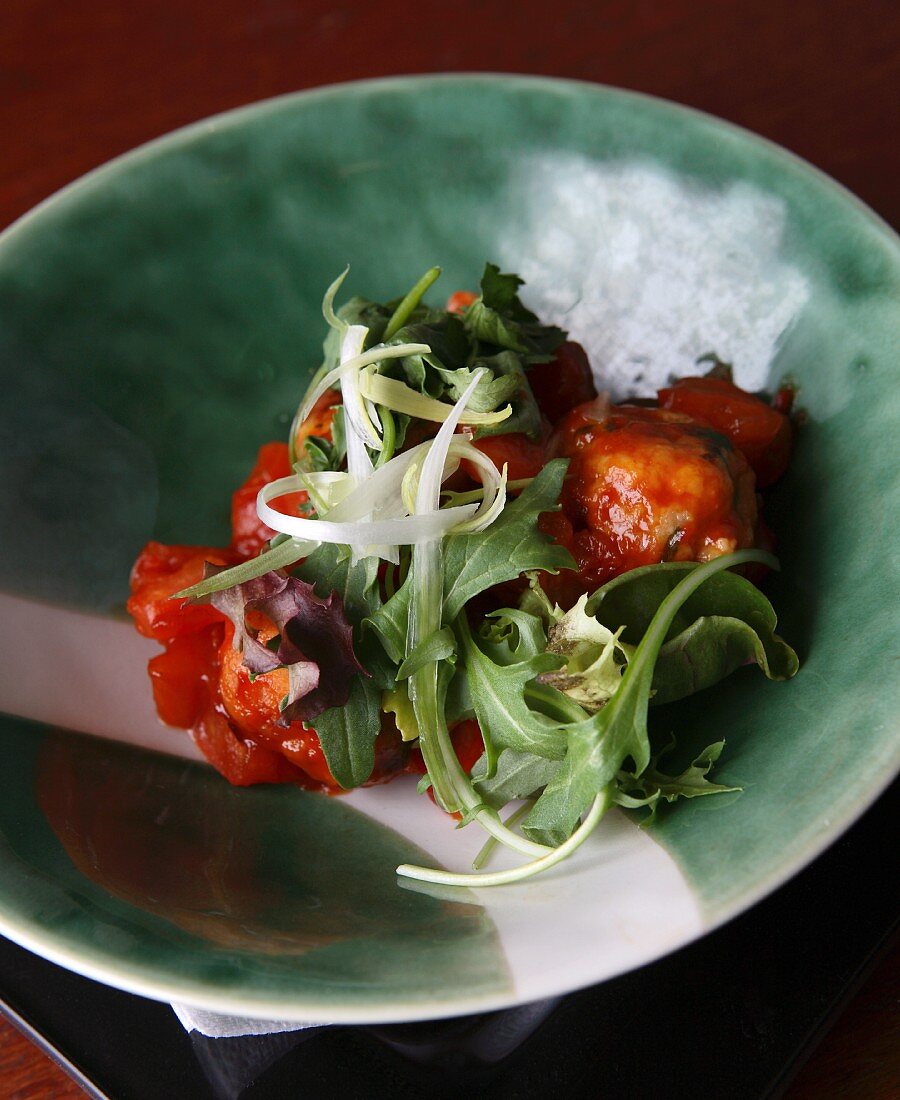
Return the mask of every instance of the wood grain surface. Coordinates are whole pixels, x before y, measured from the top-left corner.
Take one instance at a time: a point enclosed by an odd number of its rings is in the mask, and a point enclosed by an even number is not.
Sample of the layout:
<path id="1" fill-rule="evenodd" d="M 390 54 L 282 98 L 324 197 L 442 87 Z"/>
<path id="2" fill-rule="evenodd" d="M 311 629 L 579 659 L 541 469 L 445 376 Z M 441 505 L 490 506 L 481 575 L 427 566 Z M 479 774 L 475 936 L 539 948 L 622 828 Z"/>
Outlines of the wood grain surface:
<path id="1" fill-rule="evenodd" d="M 94 0 L 4 0 L 0 7 L 0 228 L 85 171 L 165 131 L 246 102 L 319 84 L 399 73 L 490 70 L 563 76 L 618 85 L 652 93 L 712 112 L 785 145 L 840 181 L 895 226 L 900 224 L 897 139 L 900 66 L 900 6 L 891 1 L 796 0 L 788 4 L 765 0 L 605 0 L 538 3 L 492 0 L 331 2 L 324 0 L 219 0 L 215 3 L 169 0 L 133 4 Z M 900 952 L 893 951 L 853 1002 L 791 1087 L 790 1100 L 839 1097 L 876 1098 L 900 1096 L 900 1015 L 897 1011 Z M 83 1095 L 58 1068 L 9 1025 L 0 1023 L 0 1096 L 9 1100 L 46 1100 Z"/>

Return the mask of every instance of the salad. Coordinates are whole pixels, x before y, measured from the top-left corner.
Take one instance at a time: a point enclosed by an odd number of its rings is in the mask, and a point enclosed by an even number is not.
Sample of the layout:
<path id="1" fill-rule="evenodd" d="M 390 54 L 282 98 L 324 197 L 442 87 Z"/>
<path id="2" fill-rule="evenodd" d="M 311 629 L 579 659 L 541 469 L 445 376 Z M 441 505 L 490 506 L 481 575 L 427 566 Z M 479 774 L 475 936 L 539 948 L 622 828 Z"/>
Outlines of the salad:
<path id="1" fill-rule="evenodd" d="M 791 451 L 791 391 L 783 388 L 770 403 L 735 386 L 729 367 L 709 355 L 705 374 L 676 380 L 656 397 L 614 405 L 598 389 L 586 353 L 559 328 L 541 323 L 519 297 L 522 280 L 487 263 L 478 293 L 455 292 L 443 309 L 423 303 L 440 270 L 431 268 L 403 298 L 384 304 L 355 296 L 334 310 L 345 272 L 326 292 L 324 360 L 299 404 L 288 441 L 263 444 L 248 480 L 233 494 L 229 547 L 146 545 L 134 567 L 129 610 L 139 631 L 164 645 L 148 667 L 161 720 L 188 730 L 211 763 L 233 784 L 288 783 L 334 793 L 413 773 L 440 808 L 487 835 L 471 874 L 403 865 L 398 874 L 436 883 L 490 886 L 525 878 L 561 861 L 584 841 L 607 809 L 616 804 L 653 816 L 661 803 L 728 790 L 709 777 L 724 743 L 711 744 L 679 774 L 666 774 L 665 746 L 651 745 L 647 709 L 707 689 L 744 664 L 756 664 L 769 679 L 789 679 L 798 669 L 796 654 L 777 634 L 774 608 L 753 582 L 776 564 L 757 493 L 784 474 Z M 520 866 L 500 872 L 480 869 L 498 843 L 522 855 Z"/>

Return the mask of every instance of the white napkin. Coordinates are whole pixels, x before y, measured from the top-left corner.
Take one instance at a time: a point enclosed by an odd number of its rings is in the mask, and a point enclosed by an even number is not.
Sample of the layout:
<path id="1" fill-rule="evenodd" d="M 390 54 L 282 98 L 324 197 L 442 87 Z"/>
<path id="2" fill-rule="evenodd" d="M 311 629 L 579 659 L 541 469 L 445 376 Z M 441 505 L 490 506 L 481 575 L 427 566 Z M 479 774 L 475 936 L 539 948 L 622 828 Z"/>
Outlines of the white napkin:
<path id="1" fill-rule="evenodd" d="M 173 1003 L 171 1008 L 187 1032 L 196 1031 L 210 1038 L 230 1038 L 242 1036 L 275 1034 L 309 1029 L 331 1025 L 299 1021 L 263 1020 L 217 1013 L 185 1004 Z"/>

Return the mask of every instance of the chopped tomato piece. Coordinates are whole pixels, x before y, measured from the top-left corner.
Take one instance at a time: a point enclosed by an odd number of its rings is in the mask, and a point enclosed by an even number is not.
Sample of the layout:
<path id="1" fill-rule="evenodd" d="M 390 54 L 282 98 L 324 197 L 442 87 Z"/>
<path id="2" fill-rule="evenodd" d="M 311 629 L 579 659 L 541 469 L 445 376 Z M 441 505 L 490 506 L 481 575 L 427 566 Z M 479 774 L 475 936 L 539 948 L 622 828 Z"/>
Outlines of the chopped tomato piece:
<path id="1" fill-rule="evenodd" d="M 226 714 L 210 702 L 193 729 L 194 739 L 208 761 L 233 785 L 244 786 L 260 783 L 278 783 L 302 781 L 304 775 L 281 754 L 266 747 L 253 740 L 239 737 Z"/>
<path id="2" fill-rule="evenodd" d="M 272 442 L 263 445 L 259 450 L 255 464 L 246 481 L 232 495 L 231 513 L 232 535 L 231 547 L 243 560 L 255 557 L 276 533 L 261 521 L 258 515 L 256 505 L 259 490 L 266 484 L 291 473 L 287 444 Z M 297 506 L 308 498 L 305 493 L 295 493 L 279 498 L 279 510 L 296 514 Z"/>
<path id="3" fill-rule="evenodd" d="M 565 341 L 557 350 L 551 362 L 533 364 L 528 371 L 528 380 L 541 412 L 554 425 L 574 407 L 598 396 L 592 371 L 586 354 L 582 346 L 572 341 Z"/>
<path id="4" fill-rule="evenodd" d="M 714 428 L 728 438 L 734 447 L 741 451 L 756 475 L 757 485 L 761 488 L 770 485 L 784 473 L 789 463 L 792 439 L 791 423 L 785 412 L 769 405 L 725 379 L 709 377 L 686 377 L 659 391 L 660 407 L 685 414 Z"/>
<path id="5" fill-rule="evenodd" d="M 448 312 L 456 314 L 461 314 L 477 299 L 479 295 L 473 292 L 464 290 L 458 290 L 449 296 L 446 308 Z"/>
<path id="6" fill-rule="evenodd" d="M 218 648 L 221 643 L 222 629 L 220 623 L 208 628 L 179 636 L 169 642 L 165 651 L 151 659 L 148 666 L 157 713 L 162 721 L 168 725 L 189 730 L 199 719 L 210 696 L 211 678 L 215 675 Z"/>
<path id="7" fill-rule="evenodd" d="M 507 464 L 508 479 L 512 481 L 535 477 L 547 461 L 546 446 L 546 439 L 536 443 L 522 432 L 487 436 L 473 441 L 473 445 L 492 460 L 500 471 Z M 462 466 L 475 481 L 480 480 L 474 466 L 470 463 L 464 460 Z"/>
<path id="8" fill-rule="evenodd" d="M 234 552 L 208 547 L 172 546 L 150 541 L 143 549 L 132 571 L 131 582 L 131 595 L 127 603 L 127 609 L 140 633 L 162 642 L 167 642 L 178 635 L 200 630 L 223 621 L 221 614 L 209 605 L 187 604 L 170 598 L 174 594 L 202 580 L 204 561 L 221 566 L 234 565 L 238 559 Z"/>

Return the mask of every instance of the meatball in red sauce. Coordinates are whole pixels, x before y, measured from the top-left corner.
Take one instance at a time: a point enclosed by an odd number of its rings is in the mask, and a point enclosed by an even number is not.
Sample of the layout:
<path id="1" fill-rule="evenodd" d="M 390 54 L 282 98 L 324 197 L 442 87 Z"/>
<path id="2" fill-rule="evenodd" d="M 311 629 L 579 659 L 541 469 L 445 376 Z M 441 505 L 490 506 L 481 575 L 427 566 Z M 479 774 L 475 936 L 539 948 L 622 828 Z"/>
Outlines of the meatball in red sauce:
<path id="1" fill-rule="evenodd" d="M 723 435 L 683 414 L 663 409 L 625 406 L 609 407 L 596 400 L 573 409 L 558 425 L 550 445 L 551 455 L 571 458 L 561 498 L 562 515 L 568 523 L 557 521 L 557 538 L 570 549 L 578 564 L 579 574 L 563 574 L 550 580 L 551 594 L 570 600 L 579 592 L 590 591 L 626 570 L 663 561 L 704 561 L 754 544 L 757 512 L 754 477 L 744 457 Z M 562 586 L 566 592 L 555 593 L 555 586 Z"/>

